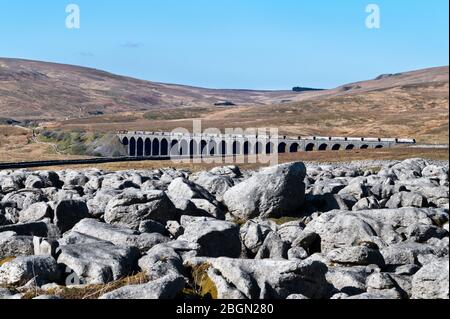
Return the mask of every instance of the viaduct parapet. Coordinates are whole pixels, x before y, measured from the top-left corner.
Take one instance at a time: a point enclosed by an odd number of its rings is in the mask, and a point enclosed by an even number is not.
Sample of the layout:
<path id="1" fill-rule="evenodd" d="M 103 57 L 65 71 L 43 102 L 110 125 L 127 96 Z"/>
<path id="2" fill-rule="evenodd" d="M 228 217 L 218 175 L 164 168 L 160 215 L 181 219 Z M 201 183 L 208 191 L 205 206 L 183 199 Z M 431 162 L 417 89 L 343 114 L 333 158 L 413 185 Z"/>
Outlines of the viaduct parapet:
<path id="1" fill-rule="evenodd" d="M 272 136 L 208 134 L 186 134 L 178 133 L 134 131 L 135 132 L 121 131 L 117 134 L 121 143 L 126 146 L 129 157 L 150 157 L 155 158 L 162 157 L 193 156 L 227 156 L 257 154 L 290 153 L 316 151 L 333 151 L 363 149 L 375 149 L 390 148 L 397 145 L 415 145 L 417 140 L 411 139 L 387 138 L 339 137 L 301 136 L 296 137 L 286 136 Z"/>

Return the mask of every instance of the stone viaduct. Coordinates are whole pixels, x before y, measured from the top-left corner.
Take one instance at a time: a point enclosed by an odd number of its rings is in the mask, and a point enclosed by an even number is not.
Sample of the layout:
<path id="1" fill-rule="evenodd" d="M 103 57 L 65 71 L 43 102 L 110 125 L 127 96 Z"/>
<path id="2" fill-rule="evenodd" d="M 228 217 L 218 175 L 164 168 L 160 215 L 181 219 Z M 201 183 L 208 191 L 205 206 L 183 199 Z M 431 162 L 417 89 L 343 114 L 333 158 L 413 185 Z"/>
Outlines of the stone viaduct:
<path id="1" fill-rule="evenodd" d="M 135 131 L 135 132 L 121 131 L 117 134 L 122 144 L 126 146 L 130 157 L 148 157 L 152 158 L 214 156 L 228 156 L 258 154 L 289 153 L 316 151 L 333 151 L 361 149 L 374 149 L 389 148 L 398 145 L 416 144 L 415 139 L 379 138 L 324 137 L 315 136 L 306 137 L 239 135 L 193 134 Z"/>

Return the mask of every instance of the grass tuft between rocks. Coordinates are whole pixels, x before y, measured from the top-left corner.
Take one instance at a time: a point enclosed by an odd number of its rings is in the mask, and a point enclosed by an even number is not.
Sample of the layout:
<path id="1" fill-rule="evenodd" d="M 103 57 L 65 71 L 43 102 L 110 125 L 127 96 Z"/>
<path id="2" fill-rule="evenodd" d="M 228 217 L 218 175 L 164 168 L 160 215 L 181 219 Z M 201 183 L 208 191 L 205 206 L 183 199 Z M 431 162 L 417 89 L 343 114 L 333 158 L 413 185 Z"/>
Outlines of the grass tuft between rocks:
<path id="1" fill-rule="evenodd" d="M 27 291 L 21 299 L 31 299 L 43 295 L 56 296 L 67 300 L 90 299 L 96 299 L 105 294 L 125 286 L 145 284 L 145 283 L 149 282 L 149 277 L 145 273 L 141 272 L 136 274 L 107 284 L 99 285 L 88 285 L 70 288 L 61 286 L 47 290 L 42 290 L 40 289 Z"/>
<path id="2" fill-rule="evenodd" d="M 208 270 L 210 269 L 210 265 L 204 262 L 203 264 L 192 267 L 192 273 L 193 281 L 195 286 L 194 291 L 195 295 L 196 295 L 203 299 L 218 299 L 218 293 L 217 288 L 213 282 L 208 275 Z"/>
<path id="3" fill-rule="evenodd" d="M 17 257 L 14 256 L 10 256 L 2 259 L 0 259 L 0 267 L 5 264 L 12 261 Z"/>

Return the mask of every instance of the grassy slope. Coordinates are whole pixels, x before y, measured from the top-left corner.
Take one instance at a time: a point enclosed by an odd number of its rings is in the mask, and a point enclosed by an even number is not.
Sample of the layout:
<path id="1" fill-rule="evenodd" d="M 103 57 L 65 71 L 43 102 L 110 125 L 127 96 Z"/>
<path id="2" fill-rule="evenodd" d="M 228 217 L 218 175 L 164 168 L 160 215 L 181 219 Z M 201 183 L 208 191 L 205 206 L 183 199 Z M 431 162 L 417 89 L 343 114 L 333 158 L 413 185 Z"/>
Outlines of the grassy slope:
<path id="1" fill-rule="evenodd" d="M 449 92 L 448 67 L 420 70 L 347 85 L 331 90 L 297 94 L 290 92 L 276 92 L 233 90 L 212 90 L 147 82 L 113 75 L 102 71 L 62 65 L 25 61 L 0 59 L 0 115 L 29 116 L 32 112 L 35 116 L 44 109 L 49 116 L 59 116 L 71 111 L 72 119 L 59 118 L 41 123 L 42 130 L 65 131 L 71 136 L 76 132 L 84 132 L 86 138 L 72 138 L 59 141 L 52 138 L 46 142 L 56 143 L 70 154 L 95 155 L 100 150 L 105 155 L 112 155 L 119 147 L 108 134 L 124 129 L 133 130 L 166 131 L 181 127 L 192 129 L 192 119 L 201 119 L 203 129 L 213 127 L 223 131 L 227 128 L 278 128 L 281 134 L 294 135 L 374 136 L 379 137 L 414 137 L 421 143 L 439 144 L 448 143 L 449 131 L 448 96 Z M 31 131 L 5 126 L 0 126 L 0 161 L 12 161 L 72 157 L 56 154 L 50 144 L 36 144 L 30 142 Z M 229 108 L 219 108 L 211 106 L 212 101 L 233 97 L 246 101 L 246 105 Z M 108 114 L 89 116 L 85 112 L 98 110 L 88 107 L 91 102 Z M 83 106 L 74 112 L 73 103 Z M 157 103 L 150 102 L 150 96 L 159 99 Z M 105 136 L 104 138 L 91 139 L 90 136 Z M 282 97 L 291 102 L 279 103 Z M 82 102 L 85 98 L 90 101 L 86 104 Z"/>

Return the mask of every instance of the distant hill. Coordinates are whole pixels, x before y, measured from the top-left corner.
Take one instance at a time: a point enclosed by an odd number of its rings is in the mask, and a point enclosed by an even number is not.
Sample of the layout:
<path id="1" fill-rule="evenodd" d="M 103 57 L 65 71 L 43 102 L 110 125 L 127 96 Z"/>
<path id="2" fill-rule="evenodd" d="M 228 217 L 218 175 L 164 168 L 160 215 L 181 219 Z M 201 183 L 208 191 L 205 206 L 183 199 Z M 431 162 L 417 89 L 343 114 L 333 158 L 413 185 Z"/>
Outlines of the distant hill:
<path id="1" fill-rule="evenodd" d="M 218 90 L 151 82 L 116 75 L 99 70 L 69 65 L 25 60 L 0 58 L 0 117 L 6 118 L 49 119 L 70 117 L 76 118 L 130 111 L 144 111 L 156 108 L 165 108 L 201 106 L 212 106 L 223 101 L 228 101 L 233 104 L 240 105 L 269 104 L 293 96 L 293 92 L 287 91 Z"/>
<path id="2" fill-rule="evenodd" d="M 303 88 L 300 93 L 291 91 L 219 90 L 145 81 L 117 75 L 94 69 L 69 65 L 25 60 L 0 58 L 0 118 L 11 119 L 52 119 L 92 117 L 125 112 L 145 111 L 164 108 L 195 107 L 214 107 L 226 101 L 228 107 L 243 106 L 252 106 L 276 104 L 288 101 L 300 101 L 346 94 L 352 94 L 408 85 L 421 85 L 428 83 L 448 82 L 448 67 L 435 68 L 397 74 L 382 75 L 376 79 L 346 85 L 330 90 L 319 90 Z"/>

